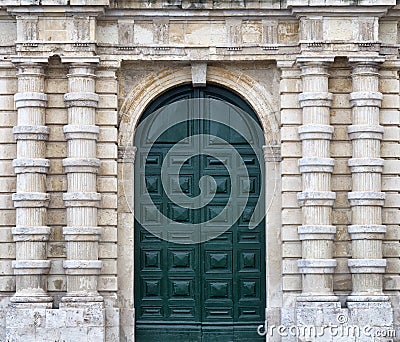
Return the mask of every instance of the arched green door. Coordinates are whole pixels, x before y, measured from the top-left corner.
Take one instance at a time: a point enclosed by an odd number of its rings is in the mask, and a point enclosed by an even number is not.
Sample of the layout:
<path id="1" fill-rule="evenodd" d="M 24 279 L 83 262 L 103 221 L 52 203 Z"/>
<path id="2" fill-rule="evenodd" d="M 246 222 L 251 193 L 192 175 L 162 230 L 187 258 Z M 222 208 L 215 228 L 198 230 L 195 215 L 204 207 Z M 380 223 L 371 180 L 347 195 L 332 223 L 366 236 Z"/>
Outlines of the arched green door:
<path id="1" fill-rule="evenodd" d="M 225 89 L 214 86 L 195 88 L 188 85 L 176 88 L 162 95 L 148 107 L 142 118 L 143 127 L 135 137 L 135 144 L 138 148 L 135 163 L 135 276 L 136 342 L 167 341 L 181 342 L 198 341 L 224 342 L 229 341 L 264 341 L 263 337 L 257 335 L 257 326 L 263 324 L 265 316 L 265 248 L 264 219 L 252 216 L 257 203 L 264 209 L 264 198 L 262 174 L 264 166 L 259 157 L 263 139 L 261 130 L 250 132 L 252 143 L 229 125 L 250 129 L 246 125 L 249 117 L 257 120 L 255 113 L 241 98 Z M 180 192 L 187 196 L 185 204 L 176 204 L 173 197 L 174 192 Z M 220 234 L 220 228 L 238 214 L 228 229 Z M 204 151 L 197 151 L 200 139 L 207 139 Z M 163 135 L 154 134 L 155 127 L 165 127 Z M 202 205 L 195 205 L 201 196 L 210 197 Z M 218 138 L 228 142 L 231 149 L 223 148 Z M 235 201 L 245 197 L 244 207 L 240 207 Z M 188 150 L 173 148 L 180 141 Z M 234 173 L 241 168 L 247 173 L 246 177 Z M 166 225 L 168 220 L 179 223 L 178 227 Z M 178 174 L 174 174 L 174 163 L 180 164 Z M 222 117 L 225 124 L 214 120 L 215 116 Z M 258 219 L 256 226 L 250 227 L 250 222 Z M 183 119 L 176 124 L 177 117 Z M 163 175 L 163 167 L 168 169 Z"/>

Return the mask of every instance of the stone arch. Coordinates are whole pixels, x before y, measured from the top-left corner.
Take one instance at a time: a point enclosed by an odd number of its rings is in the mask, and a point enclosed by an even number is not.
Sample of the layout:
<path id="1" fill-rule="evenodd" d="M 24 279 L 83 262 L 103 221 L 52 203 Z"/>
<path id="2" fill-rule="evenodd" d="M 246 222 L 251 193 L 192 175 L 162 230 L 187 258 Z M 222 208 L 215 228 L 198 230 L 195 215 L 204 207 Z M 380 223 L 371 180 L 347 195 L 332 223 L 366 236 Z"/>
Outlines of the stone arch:
<path id="1" fill-rule="evenodd" d="M 121 107 L 119 115 L 119 146 L 123 147 L 132 145 L 135 128 L 139 121 L 140 117 L 150 102 L 158 96 L 173 87 L 192 82 L 190 66 L 178 68 L 166 68 L 156 73 L 151 73 L 139 82 L 131 91 Z M 223 67 L 208 66 L 207 71 L 207 82 L 222 86 L 240 95 L 253 109 L 257 115 L 261 123 L 264 132 L 266 145 L 276 145 L 279 140 L 279 124 L 271 105 L 272 101 L 272 97 L 262 85 L 247 75 L 240 71 Z"/>
<path id="2" fill-rule="evenodd" d="M 122 304 L 121 311 L 121 317 L 125 317 L 126 322 L 121 325 L 122 333 L 134 340 L 135 311 L 134 302 L 134 258 L 133 253 L 134 195 L 133 186 L 134 162 L 136 149 L 133 145 L 133 139 L 136 127 L 142 115 L 149 104 L 161 94 L 174 87 L 192 83 L 191 66 L 175 68 L 166 68 L 148 75 L 142 79 L 129 93 L 119 111 L 119 128 L 118 145 L 124 155 L 120 157 L 119 170 L 119 205 L 118 234 L 119 284 L 123 284 L 119 289 L 119 300 Z M 207 70 L 207 83 L 218 85 L 238 94 L 250 105 L 258 117 L 265 135 L 265 145 L 272 148 L 265 149 L 266 173 L 270 174 L 266 182 L 266 244 L 266 281 L 267 285 L 266 300 L 266 309 L 270 314 L 277 315 L 276 308 L 281 307 L 282 298 L 281 251 L 280 223 L 281 203 L 280 193 L 281 179 L 279 169 L 279 123 L 271 104 L 274 103 L 272 95 L 257 81 L 239 70 L 225 67 L 209 66 Z"/>

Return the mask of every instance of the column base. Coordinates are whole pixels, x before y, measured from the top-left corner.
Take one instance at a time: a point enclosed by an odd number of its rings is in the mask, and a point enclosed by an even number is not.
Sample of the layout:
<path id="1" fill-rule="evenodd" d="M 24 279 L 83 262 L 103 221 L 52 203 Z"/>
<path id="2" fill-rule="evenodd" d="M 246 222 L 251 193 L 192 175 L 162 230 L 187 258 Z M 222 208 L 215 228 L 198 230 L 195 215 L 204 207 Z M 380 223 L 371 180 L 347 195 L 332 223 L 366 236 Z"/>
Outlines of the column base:
<path id="1" fill-rule="evenodd" d="M 374 303 L 383 302 L 381 303 L 389 302 L 389 297 L 382 294 L 381 295 L 365 294 L 357 295 L 359 294 L 352 294 L 348 296 L 346 301 L 349 302 L 353 302 L 357 303 L 358 302 L 370 303 Z"/>
<path id="2" fill-rule="evenodd" d="M 33 307 L 46 309 L 44 308 L 52 308 L 53 298 L 49 296 L 46 292 L 42 291 L 34 290 L 35 291 L 25 291 L 17 292 L 14 296 L 10 298 L 10 306 L 15 307 L 26 308 Z"/>
<path id="3" fill-rule="evenodd" d="M 98 294 L 94 294 L 92 295 L 90 294 L 82 295 L 68 294 L 62 298 L 60 302 L 67 303 L 96 303 L 103 302 L 103 300 L 104 300 L 102 296 Z"/>
<path id="4" fill-rule="evenodd" d="M 335 302 L 339 302 L 339 298 L 337 296 L 333 295 L 320 295 L 312 294 L 308 295 L 306 294 L 302 294 L 296 298 L 297 303 L 302 302 L 314 302 L 318 303 L 318 302 L 322 303 L 326 303 L 326 302 L 330 303 Z"/>

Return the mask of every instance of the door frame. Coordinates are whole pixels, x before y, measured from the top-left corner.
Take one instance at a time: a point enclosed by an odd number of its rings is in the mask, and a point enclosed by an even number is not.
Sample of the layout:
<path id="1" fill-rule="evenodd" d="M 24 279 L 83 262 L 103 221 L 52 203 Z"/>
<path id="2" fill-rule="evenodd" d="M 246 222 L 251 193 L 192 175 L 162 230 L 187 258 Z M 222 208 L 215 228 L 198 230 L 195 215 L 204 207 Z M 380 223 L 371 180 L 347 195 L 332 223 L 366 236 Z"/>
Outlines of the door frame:
<path id="1" fill-rule="evenodd" d="M 192 82 L 190 66 L 172 69 L 163 69 L 156 73 L 151 73 L 138 82 L 126 98 L 119 112 L 119 136 L 118 181 L 119 185 L 118 226 L 118 294 L 120 306 L 121 326 L 121 336 L 125 335 L 128 341 L 135 341 L 134 273 L 134 166 L 136 147 L 132 145 L 136 126 L 148 105 L 160 95 L 171 88 Z M 271 316 L 278 318 L 282 302 L 281 198 L 280 187 L 281 183 L 280 156 L 279 124 L 271 104 L 274 103 L 269 92 L 257 81 L 244 74 L 242 70 L 236 70 L 211 66 L 207 70 L 207 83 L 223 87 L 238 95 L 247 102 L 259 118 L 265 137 L 264 153 L 265 161 L 265 192 L 266 214 L 265 220 L 266 290 L 266 317 Z"/>

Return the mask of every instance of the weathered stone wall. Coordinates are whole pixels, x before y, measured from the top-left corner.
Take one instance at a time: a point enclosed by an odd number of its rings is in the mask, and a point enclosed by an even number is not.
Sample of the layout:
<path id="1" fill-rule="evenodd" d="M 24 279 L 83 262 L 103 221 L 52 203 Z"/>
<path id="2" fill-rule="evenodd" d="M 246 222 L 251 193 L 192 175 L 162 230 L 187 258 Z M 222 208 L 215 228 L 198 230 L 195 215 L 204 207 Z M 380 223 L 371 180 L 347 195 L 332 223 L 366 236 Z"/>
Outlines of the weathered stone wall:
<path id="1" fill-rule="evenodd" d="M 218 84 L 241 95 L 259 115 L 266 136 L 267 200 L 270 205 L 266 214 L 267 258 L 267 324 L 308 324 L 318 312 L 325 312 L 317 324 L 336 322 L 337 314 L 346 315 L 359 324 L 371 323 L 381 327 L 396 328 L 400 337 L 400 180 L 400 155 L 399 10 L 394 1 L 332 1 L 327 8 L 323 2 L 292 0 L 286 2 L 272 1 L 117 0 L 112 1 L 58 0 L 26 1 L 0 0 L 0 281 L 0 341 L 75 341 L 80 340 L 133 341 L 135 316 L 134 300 L 133 187 L 134 149 L 131 145 L 136 124 L 147 105 L 170 87 L 193 82 L 194 63 L 200 64 L 208 83 Z M 36 177 L 46 180 L 40 191 L 33 191 L 28 180 Z M 372 279 L 369 299 L 354 289 L 365 287 L 367 278 Z M 366 170 L 370 189 L 357 189 Z M 41 284 L 41 296 L 29 288 L 30 280 Z M 26 199 L 29 191 L 43 193 L 42 200 Z M 46 224 L 42 225 L 33 208 L 45 212 Z M 361 224 L 357 215 L 362 209 L 371 222 Z M 353 165 L 355 158 L 366 158 L 375 165 L 366 164 Z M 310 160 L 309 146 L 314 146 L 316 160 Z M 361 111 L 367 113 L 362 122 L 355 123 Z M 40 121 L 41 108 L 45 108 L 45 117 Z M 382 206 L 380 191 L 387 196 Z M 276 335 L 270 341 L 286 340 Z M 371 248 L 360 248 L 361 241 Z M 85 279 L 77 289 L 78 279 Z"/>

